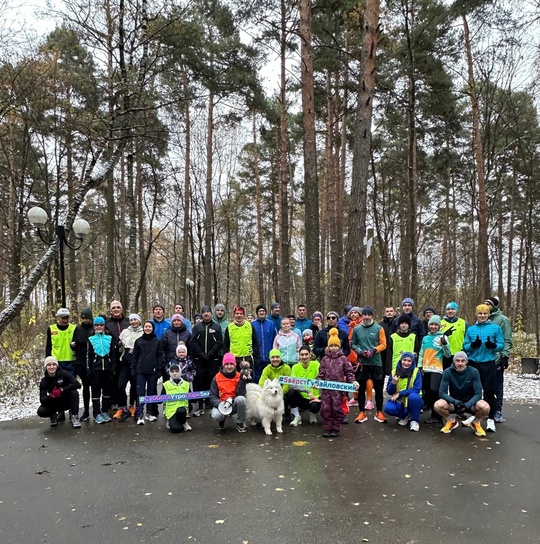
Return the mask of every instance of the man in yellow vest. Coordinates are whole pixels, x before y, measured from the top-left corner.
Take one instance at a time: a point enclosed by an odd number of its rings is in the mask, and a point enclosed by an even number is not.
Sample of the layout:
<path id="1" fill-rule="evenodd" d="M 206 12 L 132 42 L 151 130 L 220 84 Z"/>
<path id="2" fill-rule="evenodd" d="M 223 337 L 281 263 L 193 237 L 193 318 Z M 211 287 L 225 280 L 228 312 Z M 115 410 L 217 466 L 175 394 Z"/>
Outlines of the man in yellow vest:
<path id="1" fill-rule="evenodd" d="M 67 371 L 74 376 L 76 376 L 76 370 L 75 366 L 76 360 L 76 354 L 71 344 L 75 328 L 75 324 L 69 323 L 70 311 L 66 308 L 59 308 L 56 314 L 56 323 L 49 326 L 47 330 L 46 350 L 45 357 L 53 356 L 57 359 L 62 369 Z"/>

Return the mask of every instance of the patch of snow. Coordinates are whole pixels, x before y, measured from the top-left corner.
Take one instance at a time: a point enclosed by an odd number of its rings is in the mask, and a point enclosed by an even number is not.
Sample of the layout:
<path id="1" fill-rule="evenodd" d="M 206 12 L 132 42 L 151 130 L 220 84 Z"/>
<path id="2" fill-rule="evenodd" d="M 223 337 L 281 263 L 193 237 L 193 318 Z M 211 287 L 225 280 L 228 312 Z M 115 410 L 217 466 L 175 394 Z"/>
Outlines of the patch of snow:
<path id="1" fill-rule="evenodd" d="M 520 375 L 508 372 L 505 375 L 505 381 L 504 402 L 510 404 L 532 404 L 536 405 L 540 404 L 540 376 L 536 375 Z M 40 405 L 39 400 L 39 389 L 36 387 L 29 390 L 24 397 L 7 397 L 0 399 L 0 421 L 7 421 L 31 417 L 37 417 L 37 409 Z"/>

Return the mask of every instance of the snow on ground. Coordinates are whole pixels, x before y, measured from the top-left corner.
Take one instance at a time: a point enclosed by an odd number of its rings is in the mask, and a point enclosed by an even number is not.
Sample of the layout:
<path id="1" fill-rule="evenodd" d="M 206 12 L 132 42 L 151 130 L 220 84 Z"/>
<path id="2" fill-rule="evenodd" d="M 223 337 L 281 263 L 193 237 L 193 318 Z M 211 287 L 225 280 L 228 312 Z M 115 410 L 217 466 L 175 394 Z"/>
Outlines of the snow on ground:
<path id="1" fill-rule="evenodd" d="M 540 381 L 539 376 L 529 375 L 520 376 L 513 373 L 505 373 L 505 402 L 512 404 L 540 404 Z M 6 421 L 36 416 L 36 412 L 39 405 L 39 396 L 37 386 L 35 389 L 27 393 L 24 398 L 12 397 L 7 397 L 0 400 L 0 421 Z"/>

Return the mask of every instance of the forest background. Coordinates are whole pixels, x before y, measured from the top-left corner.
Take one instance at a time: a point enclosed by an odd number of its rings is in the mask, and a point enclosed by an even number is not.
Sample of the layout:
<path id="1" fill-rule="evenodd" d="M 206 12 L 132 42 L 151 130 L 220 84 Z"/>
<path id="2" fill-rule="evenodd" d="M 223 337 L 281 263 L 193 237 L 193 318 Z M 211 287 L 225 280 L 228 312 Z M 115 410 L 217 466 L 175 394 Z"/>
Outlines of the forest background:
<path id="1" fill-rule="evenodd" d="M 119 297 L 126 309 L 148 315 L 153 303 L 163 303 L 169 316 L 176 301 L 184 302 L 188 316 L 207 303 L 241 304 L 252 310 L 261 302 L 279 301 L 284 314 L 304 302 L 310 311 L 340 309 L 347 303 L 373 305 L 381 318 L 383 307 L 413 296 L 418 312 L 429 303 L 442 312 L 448 300 L 458 301 L 461 315 L 473 321 L 475 305 L 495 293 L 518 330 L 533 334 L 539 352 L 539 123 L 539 0 L 294 0 L 191 0 L 58 0 L 33 16 L 51 28 L 46 33 L 27 30 L 28 11 L 8 0 L 0 0 L 0 225 L 0 325 L 2 360 L 24 367 L 25 353 L 38 344 L 60 301 L 58 242 L 47 248 L 25 215 L 30 207 L 40 205 L 49 214 L 48 233 L 53 239 L 59 224 L 69 229 L 77 216 L 89 220 L 92 232 L 79 251 L 66 250 L 67 305 L 73 313 L 90 304 L 95 312 L 105 311 L 111 299 Z"/>

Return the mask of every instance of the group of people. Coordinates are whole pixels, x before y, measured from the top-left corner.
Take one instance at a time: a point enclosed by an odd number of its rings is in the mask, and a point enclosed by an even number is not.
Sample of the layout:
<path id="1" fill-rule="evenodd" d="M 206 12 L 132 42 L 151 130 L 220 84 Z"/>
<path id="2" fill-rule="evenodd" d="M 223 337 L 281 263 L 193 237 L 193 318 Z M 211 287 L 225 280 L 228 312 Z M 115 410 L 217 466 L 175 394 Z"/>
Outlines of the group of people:
<path id="1" fill-rule="evenodd" d="M 359 407 L 355 423 L 367 422 L 369 411 L 375 409 L 374 421 L 387 424 L 387 416 L 398 417 L 398 423 L 414 431 L 419 431 L 421 412 L 427 412 L 426 424 L 437 423 L 443 433 L 448 433 L 461 424 L 472 427 L 477 436 L 486 435 L 480 421 L 487 419 L 486 430 L 496 432 L 495 424 L 504 421 L 502 414 L 504 374 L 512 345 L 511 327 L 508 318 L 502 314 L 497 297 L 491 297 L 476 308 L 476 322 L 469 326 L 459 315 L 456 302 L 449 302 L 442 317 L 430 306 L 423 311 L 424 320 L 414 314 L 414 301 L 408 297 L 402 301 L 400 315 L 391 307 L 385 308 L 383 320 L 375 322 L 373 308 L 348 305 L 341 316 L 335 311 L 326 312 L 326 325 L 321 312 L 315 312 L 308 318 L 306 305 L 298 305 L 296 315 L 281 316 L 280 304 L 259 305 L 251 322 L 244 307 L 235 306 L 229 323 L 225 305 L 204 306 L 194 326 L 184 315 L 184 306 L 178 303 L 170 319 L 166 319 L 164 306 L 158 304 L 153 307 L 152 318 L 144 322 L 134 313 L 125 318 L 120 301 L 111 302 L 109 316 L 93 316 L 90 308 L 82 308 L 80 325 L 70 324 L 70 311 L 65 308 L 58 309 L 56 323 L 48 328 L 44 378 L 40 384 L 40 417 L 49 417 L 52 426 L 64 418 L 68 409 L 73 427 L 90 418 L 90 399 L 94 423 L 101 424 L 116 419 L 121 423 L 133 416 L 138 425 L 158 420 L 158 404 L 140 404 L 139 397 L 157 395 L 158 381 L 162 379 L 162 392 L 168 394 L 209 391 L 209 398 L 166 402 L 163 410 L 170 432 L 190 431 L 187 418 L 203 416 L 207 408 L 222 429 L 227 417 L 218 409 L 221 403 L 230 401 L 238 432 L 245 432 L 245 387 L 251 380 L 262 386 L 266 380 L 287 376 L 353 383 L 357 391 L 352 398 L 337 390 L 282 385 L 287 417 L 293 427 L 302 424 L 301 411 L 308 411 L 311 424 L 317 422 L 317 413 L 322 418 L 325 437 L 338 437 L 342 424 L 347 423 L 351 407 Z M 83 415 L 79 418 L 79 393 L 83 389 Z M 389 399 L 384 402 L 384 381 Z"/>

